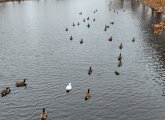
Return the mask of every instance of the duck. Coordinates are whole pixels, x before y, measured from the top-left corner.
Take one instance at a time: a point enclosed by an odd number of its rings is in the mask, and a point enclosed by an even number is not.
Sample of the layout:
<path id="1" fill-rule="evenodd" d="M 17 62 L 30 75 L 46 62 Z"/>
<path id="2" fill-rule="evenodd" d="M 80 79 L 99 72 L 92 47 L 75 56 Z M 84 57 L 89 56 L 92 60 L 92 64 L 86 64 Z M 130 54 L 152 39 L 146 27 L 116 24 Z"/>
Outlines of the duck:
<path id="1" fill-rule="evenodd" d="M 70 40 L 73 40 L 73 37 L 71 35 Z"/>
<path id="2" fill-rule="evenodd" d="M 115 74 L 118 75 L 119 75 L 119 72 L 115 71 Z"/>
<path id="3" fill-rule="evenodd" d="M 135 38 L 133 36 L 132 42 L 135 42 Z"/>
<path id="4" fill-rule="evenodd" d="M 90 67 L 88 71 L 88 75 L 91 75 L 92 71 L 92 67 Z"/>
<path id="5" fill-rule="evenodd" d="M 112 41 L 112 35 L 108 40 L 108 41 Z"/>
<path id="6" fill-rule="evenodd" d="M 122 66 L 122 64 L 121 60 L 119 60 L 118 67 Z"/>
<path id="7" fill-rule="evenodd" d="M 114 8 L 114 12 L 115 14 L 115 10 Z"/>
<path id="8" fill-rule="evenodd" d="M 113 22 L 109 23 L 113 25 L 115 23 Z"/>
<path id="9" fill-rule="evenodd" d="M 111 26 L 105 25 L 105 28 L 109 28 Z"/>
<path id="10" fill-rule="evenodd" d="M 15 85 L 17 86 L 15 87 L 19 87 L 24 86 L 26 87 L 27 85 L 26 79 L 18 81 L 17 81 Z"/>
<path id="11" fill-rule="evenodd" d="M 122 42 L 119 47 L 119 49 L 122 49 L 123 47 Z"/>
<path id="12" fill-rule="evenodd" d="M 83 22 L 85 22 L 85 19 L 83 19 Z"/>
<path id="13" fill-rule="evenodd" d="M 95 18 L 92 20 L 95 21 Z"/>
<path id="14" fill-rule="evenodd" d="M 89 17 L 86 19 L 89 20 Z"/>
<path id="15" fill-rule="evenodd" d="M 68 28 L 64 29 L 67 31 L 68 31 Z"/>
<path id="16" fill-rule="evenodd" d="M 89 28 L 90 27 L 89 22 L 87 26 Z"/>
<path id="17" fill-rule="evenodd" d="M 104 31 L 107 31 L 107 28 L 104 28 Z"/>
<path id="18" fill-rule="evenodd" d="M 81 45 L 83 43 L 83 39 L 81 39 L 80 42 Z"/>
<path id="19" fill-rule="evenodd" d="M 97 12 L 99 10 L 96 9 L 95 11 Z"/>
<path id="20" fill-rule="evenodd" d="M 82 15 L 82 12 L 79 12 L 79 15 Z"/>
<path id="21" fill-rule="evenodd" d="M 73 26 L 74 28 L 75 24 L 73 21 Z"/>
<path id="22" fill-rule="evenodd" d="M 80 24 L 78 21 L 77 25 L 79 26 Z"/>
<path id="23" fill-rule="evenodd" d="M 122 59 L 121 52 L 118 58 L 118 62 L 119 61 Z"/>
<path id="24" fill-rule="evenodd" d="M 95 13 L 96 13 L 96 11 L 92 12 Z"/>
<path id="25" fill-rule="evenodd" d="M 40 119 L 42 120 L 46 120 L 47 116 L 48 118 L 48 114 L 49 113 L 45 112 L 45 108 L 43 108 L 43 112 L 40 113 Z"/>
<path id="26" fill-rule="evenodd" d="M 71 91 L 72 87 L 70 82 L 66 87 L 66 92 L 69 93 L 67 92 Z"/>
<path id="27" fill-rule="evenodd" d="M 11 91 L 9 87 L 7 87 L 1 91 L 1 95 L 2 97 L 5 96 L 11 92 L 9 91 Z"/>
<path id="28" fill-rule="evenodd" d="M 85 101 L 89 99 L 91 96 L 90 89 L 88 89 L 88 90 L 85 94 Z"/>

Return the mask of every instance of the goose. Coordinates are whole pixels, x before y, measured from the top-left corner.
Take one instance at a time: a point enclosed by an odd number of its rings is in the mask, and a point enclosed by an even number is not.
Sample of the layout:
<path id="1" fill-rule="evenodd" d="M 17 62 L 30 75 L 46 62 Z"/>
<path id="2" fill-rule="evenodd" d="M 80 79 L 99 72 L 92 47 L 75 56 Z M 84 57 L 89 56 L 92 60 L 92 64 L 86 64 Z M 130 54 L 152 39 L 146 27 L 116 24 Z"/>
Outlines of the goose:
<path id="1" fill-rule="evenodd" d="M 113 25 L 115 23 L 113 22 L 109 23 Z"/>
<path id="2" fill-rule="evenodd" d="M 9 87 L 7 87 L 1 91 L 1 95 L 2 97 L 5 96 L 11 92 L 9 91 L 11 91 Z"/>
<path id="3" fill-rule="evenodd" d="M 73 21 L 73 26 L 74 28 L 75 24 Z"/>
<path id="4" fill-rule="evenodd" d="M 122 49 L 123 47 L 122 42 L 119 47 L 119 49 Z"/>
<path id="5" fill-rule="evenodd" d="M 68 93 L 72 88 L 71 83 L 69 83 L 66 87 L 66 92 Z"/>
<path id="6" fill-rule="evenodd" d="M 82 15 L 82 12 L 80 12 L 79 15 Z"/>
<path id="7" fill-rule="evenodd" d="M 89 17 L 86 19 L 89 20 Z"/>
<path id="8" fill-rule="evenodd" d="M 27 86 L 27 84 L 26 79 L 18 81 L 17 81 L 15 85 L 17 86 L 15 87 Z"/>
<path id="9" fill-rule="evenodd" d="M 83 19 L 83 22 L 85 22 L 85 19 Z"/>
<path id="10" fill-rule="evenodd" d="M 105 28 L 109 28 L 111 26 L 105 25 Z"/>
<path id="11" fill-rule="evenodd" d="M 89 22 L 87 26 L 89 28 L 90 27 Z"/>
<path id="12" fill-rule="evenodd" d="M 90 89 L 88 89 L 88 90 L 85 94 L 85 101 L 89 99 L 91 96 Z"/>
<path id="13" fill-rule="evenodd" d="M 95 18 L 92 20 L 95 21 Z"/>
<path id="14" fill-rule="evenodd" d="M 71 35 L 70 40 L 73 40 L 73 37 Z"/>
<path id="15" fill-rule="evenodd" d="M 118 62 L 119 61 L 122 59 L 121 52 L 118 58 Z"/>
<path id="16" fill-rule="evenodd" d="M 108 41 L 112 41 L 112 35 L 108 40 Z"/>
<path id="17" fill-rule="evenodd" d="M 81 39 L 80 42 L 81 45 L 83 43 L 83 39 Z"/>
<path id="18" fill-rule="evenodd" d="M 64 29 L 67 31 L 68 31 L 68 28 Z"/>
<path id="19" fill-rule="evenodd" d="M 118 75 L 119 75 L 119 72 L 115 71 L 115 74 Z"/>
<path id="20" fill-rule="evenodd" d="M 43 112 L 40 113 L 40 119 L 42 120 L 46 120 L 46 119 L 48 116 L 47 112 L 45 112 L 45 108 L 43 108 Z"/>
<path id="21" fill-rule="evenodd" d="M 88 75 L 91 75 L 92 71 L 92 67 L 90 67 L 88 71 Z"/>
<path id="22" fill-rule="evenodd" d="M 79 26 L 80 24 L 78 21 L 77 25 Z"/>
<path id="23" fill-rule="evenodd" d="M 121 60 L 119 60 L 118 67 L 122 66 L 122 64 Z"/>
<path id="24" fill-rule="evenodd" d="M 135 38 L 133 36 L 132 42 L 135 42 Z"/>

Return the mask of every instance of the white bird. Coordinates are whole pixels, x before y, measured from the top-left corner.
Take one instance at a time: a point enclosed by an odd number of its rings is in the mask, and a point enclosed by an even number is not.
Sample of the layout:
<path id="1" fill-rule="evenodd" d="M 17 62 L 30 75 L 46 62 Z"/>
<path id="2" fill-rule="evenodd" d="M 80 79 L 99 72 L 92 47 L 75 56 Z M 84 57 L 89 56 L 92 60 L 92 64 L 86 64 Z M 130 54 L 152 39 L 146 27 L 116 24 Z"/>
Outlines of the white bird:
<path id="1" fill-rule="evenodd" d="M 66 92 L 68 93 L 72 88 L 71 83 L 69 83 L 66 87 Z"/>

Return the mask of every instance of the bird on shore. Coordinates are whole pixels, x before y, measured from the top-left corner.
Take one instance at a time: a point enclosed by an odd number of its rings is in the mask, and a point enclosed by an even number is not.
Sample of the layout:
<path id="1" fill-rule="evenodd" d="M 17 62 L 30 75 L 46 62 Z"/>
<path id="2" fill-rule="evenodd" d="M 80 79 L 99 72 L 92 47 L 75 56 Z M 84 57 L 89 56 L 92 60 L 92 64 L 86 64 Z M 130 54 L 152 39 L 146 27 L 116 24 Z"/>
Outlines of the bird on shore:
<path id="1" fill-rule="evenodd" d="M 47 116 L 48 118 L 48 114 L 49 113 L 45 112 L 45 108 L 43 108 L 43 112 L 40 113 L 40 119 L 42 120 L 46 120 Z"/>
<path id="2" fill-rule="evenodd" d="M 84 97 L 85 95 L 85 101 L 89 99 L 91 96 L 90 89 L 87 89 L 89 90 L 85 93 Z"/>
<path id="3" fill-rule="evenodd" d="M 70 82 L 66 87 L 66 92 L 69 93 L 67 92 L 71 91 L 72 87 Z"/>

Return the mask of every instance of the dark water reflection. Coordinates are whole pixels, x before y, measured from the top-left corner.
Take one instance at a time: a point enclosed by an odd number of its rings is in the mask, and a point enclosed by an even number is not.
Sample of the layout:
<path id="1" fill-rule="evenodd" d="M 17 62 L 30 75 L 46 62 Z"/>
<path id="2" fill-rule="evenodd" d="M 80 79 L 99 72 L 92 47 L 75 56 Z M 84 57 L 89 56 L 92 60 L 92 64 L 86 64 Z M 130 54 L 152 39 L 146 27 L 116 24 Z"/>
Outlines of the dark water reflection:
<path id="1" fill-rule="evenodd" d="M 20 3 L 14 2 L 0 4 L 0 88 L 8 86 L 13 90 L 7 97 L 0 98 L 0 120 L 38 120 L 40 112 L 44 106 L 48 112 L 48 120 L 60 120 L 77 119 L 82 120 L 85 118 L 90 120 L 164 120 L 165 116 L 164 112 L 165 108 L 165 99 L 162 95 L 164 90 L 164 84 L 165 57 L 164 50 L 165 44 L 164 33 L 160 36 L 154 35 L 151 26 L 155 23 L 160 21 L 164 16 L 156 17 L 149 8 L 143 6 L 128 0 L 67 0 L 42 0 L 38 1 L 25 1 Z M 15 88 L 14 84 L 16 79 L 22 78 L 28 78 L 28 88 Z M 84 101 L 83 95 L 90 87 L 92 94 L 92 98 L 88 101 Z M 121 51 L 123 58 L 123 65 L 118 69 L 117 57 Z M 67 95 L 65 91 L 65 87 L 70 81 L 73 86 L 73 90 Z M 90 29 L 86 29 L 87 22 L 83 23 L 83 19 L 89 16 L 90 18 L 89 22 L 91 26 Z M 108 25 L 114 20 L 114 24 L 105 33 L 104 24 Z M 94 72 L 89 77 L 87 73 L 89 66 L 92 66 Z M 72 27 L 73 22 L 77 23 L 80 22 L 80 26 Z M 112 42 L 107 41 L 110 36 L 114 36 Z M 120 75 L 116 76 L 113 71 L 119 71 Z M 81 46 L 79 42 L 82 37 L 84 42 Z M 119 46 L 122 41 L 123 49 L 119 50 Z M 79 11 L 83 11 L 83 15 L 77 15 Z M 96 14 L 92 13 L 95 9 L 99 9 Z M 70 41 L 69 39 L 72 34 L 74 40 Z M 65 27 L 69 27 L 69 31 L 65 32 Z M 134 36 L 136 39 L 134 43 L 131 41 Z M 95 22 L 92 21 L 93 18 L 97 18 Z M 114 8 L 116 11 L 114 14 Z"/>

